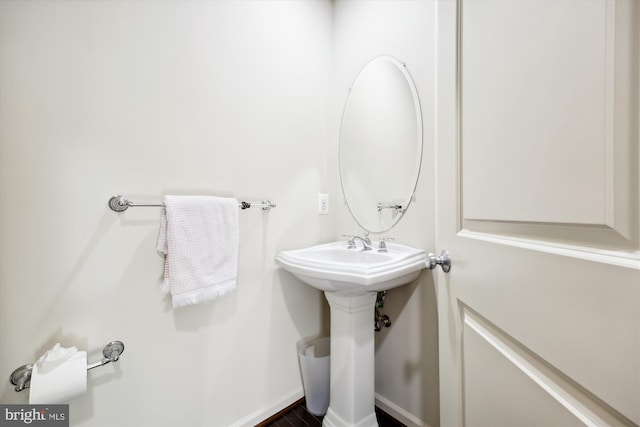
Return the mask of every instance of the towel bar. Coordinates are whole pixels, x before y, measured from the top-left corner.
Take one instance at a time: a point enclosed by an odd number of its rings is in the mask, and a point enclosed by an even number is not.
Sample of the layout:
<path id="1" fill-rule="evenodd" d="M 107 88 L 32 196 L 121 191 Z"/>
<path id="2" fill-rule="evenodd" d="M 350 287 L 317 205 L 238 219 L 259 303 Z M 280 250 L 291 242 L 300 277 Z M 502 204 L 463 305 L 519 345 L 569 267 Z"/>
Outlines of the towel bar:
<path id="1" fill-rule="evenodd" d="M 118 212 L 122 212 L 126 210 L 130 207 L 164 207 L 164 204 L 150 204 L 136 203 L 129 201 L 125 196 L 117 195 L 110 198 L 108 204 L 111 210 Z M 276 207 L 276 204 L 268 200 L 257 203 L 252 203 L 244 201 L 238 204 L 238 207 L 244 210 L 253 207 L 262 207 L 262 210 L 268 211 Z"/>
<path id="2" fill-rule="evenodd" d="M 103 358 L 99 361 L 87 366 L 87 370 L 89 370 L 105 365 L 109 363 L 118 361 L 120 356 L 124 350 L 124 344 L 120 341 L 112 341 L 103 348 Z M 18 368 L 11 374 L 10 381 L 15 387 L 15 392 L 20 392 L 26 388 L 30 388 L 30 383 L 33 366 L 33 363 L 22 366 Z"/>

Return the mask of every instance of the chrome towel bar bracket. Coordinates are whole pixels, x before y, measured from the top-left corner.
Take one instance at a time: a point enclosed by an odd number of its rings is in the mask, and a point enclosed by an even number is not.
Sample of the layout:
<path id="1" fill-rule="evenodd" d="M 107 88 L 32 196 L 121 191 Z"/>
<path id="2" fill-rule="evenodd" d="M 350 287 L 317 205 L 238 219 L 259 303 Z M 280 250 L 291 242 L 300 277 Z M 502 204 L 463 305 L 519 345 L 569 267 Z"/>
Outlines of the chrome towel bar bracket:
<path id="1" fill-rule="evenodd" d="M 110 198 L 108 204 L 111 210 L 118 212 L 122 212 L 131 207 L 164 207 L 164 204 L 150 204 L 136 203 L 132 202 L 122 195 L 117 195 Z M 268 211 L 276 207 L 276 204 L 268 200 L 257 203 L 252 203 L 244 201 L 238 204 L 239 208 L 244 210 L 253 207 L 262 207 L 262 210 Z"/>
<path id="2" fill-rule="evenodd" d="M 103 348 L 103 359 L 87 366 L 87 371 L 98 367 L 103 366 L 109 363 L 118 361 L 124 350 L 124 344 L 120 341 L 112 341 Z M 15 387 L 15 392 L 20 392 L 26 388 L 30 388 L 30 382 L 34 363 L 30 363 L 22 366 L 18 368 L 11 374 L 10 381 Z"/>

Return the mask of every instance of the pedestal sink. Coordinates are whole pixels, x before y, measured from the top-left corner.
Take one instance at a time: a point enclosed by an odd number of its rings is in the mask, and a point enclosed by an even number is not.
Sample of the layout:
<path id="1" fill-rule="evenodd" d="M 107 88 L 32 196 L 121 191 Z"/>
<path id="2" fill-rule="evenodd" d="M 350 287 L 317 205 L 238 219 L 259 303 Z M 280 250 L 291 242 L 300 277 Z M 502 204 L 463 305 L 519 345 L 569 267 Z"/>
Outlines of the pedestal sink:
<path id="1" fill-rule="evenodd" d="M 324 291 L 330 306 L 331 320 L 330 391 L 330 404 L 323 422 L 324 427 L 378 427 L 375 414 L 374 389 L 374 316 L 376 293 L 409 283 L 417 278 L 425 265 L 426 256 L 424 251 L 399 244 L 387 243 L 387 252 L 378 252 L 375 247 L 371 250 L 348 249 L 346 242 L 334 242 L 304 249 L 283 251 L 276 256 L 276 262 L 308 285 Z"/>

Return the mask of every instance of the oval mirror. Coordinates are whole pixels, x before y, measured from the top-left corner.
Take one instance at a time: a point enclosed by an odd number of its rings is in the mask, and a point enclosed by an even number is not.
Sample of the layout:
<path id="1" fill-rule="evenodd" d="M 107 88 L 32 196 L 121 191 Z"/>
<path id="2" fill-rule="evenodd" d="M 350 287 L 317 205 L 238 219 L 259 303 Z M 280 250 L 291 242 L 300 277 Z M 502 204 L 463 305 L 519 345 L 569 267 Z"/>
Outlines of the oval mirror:
<path id="1" fill-rule="evenodd" d="M 380 233 L 388 231 L 400 220 L 412 201 L 420 170 L 423 144 L 422 117 L 417 90 L 404 63 L 391 56 L 380 56 L 366 64 L 357 76 L 349 92 L 343 113 L 339 139 L 339 169 L 344 198 L 351 214 L 360 227 L 369 232 Z"/>

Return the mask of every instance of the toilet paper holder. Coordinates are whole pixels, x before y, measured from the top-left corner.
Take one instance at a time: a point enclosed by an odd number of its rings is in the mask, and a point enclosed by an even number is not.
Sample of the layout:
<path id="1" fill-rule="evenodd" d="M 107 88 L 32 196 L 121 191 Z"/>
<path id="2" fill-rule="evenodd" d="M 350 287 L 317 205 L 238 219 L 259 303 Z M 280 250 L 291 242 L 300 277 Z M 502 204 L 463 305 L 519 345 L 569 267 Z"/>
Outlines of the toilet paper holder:
<path id="1" fill-rule="evenodd" d="M 103 358 L 99 361 L 87 366 L 87 370 L 106 365 L 109 363 L 118 361 L 120 356 L 124 350 L 124 344 L 120 341 L 112 341 L 103 348 Z M 33 367 L 33 363 L 22 366 L 18 368 L 11 374 L 10 381 L 15 387 L 15 391 L 18 392 L 30 387 L 31 376 Z"/>

